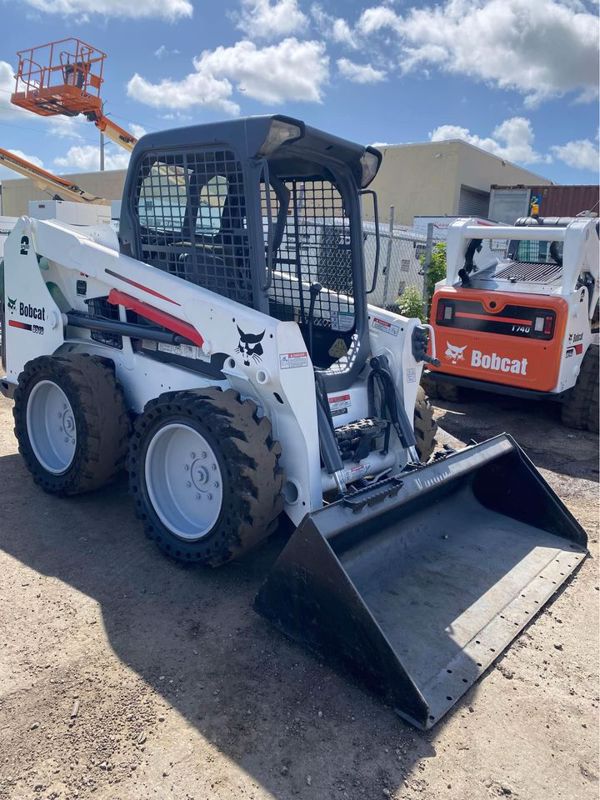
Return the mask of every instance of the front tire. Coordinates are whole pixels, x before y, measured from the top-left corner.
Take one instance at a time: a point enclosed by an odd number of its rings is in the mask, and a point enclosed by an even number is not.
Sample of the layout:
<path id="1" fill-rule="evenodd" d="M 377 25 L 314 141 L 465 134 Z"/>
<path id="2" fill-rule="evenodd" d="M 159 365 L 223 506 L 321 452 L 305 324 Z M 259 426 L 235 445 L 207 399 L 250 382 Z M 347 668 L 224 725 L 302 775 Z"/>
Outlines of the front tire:
<path id="1" fill-rule="evenodd" d="M 437 424 L 434 419 L 433 412 L 433 408 L 422 386 L 418 386 L 414 415 L 414 429 L 416 441 L 416 448 L 422 463 L 427 462 L 433 453 L 436 445 Z"/>
<path id="2" fill-rule="evenodd" d="M 129 463 L 130 485 L 138 516 L 143 520 L 146 533 L 168 555 L 180 561 L 216 566 L 239 557 L 267 537 L 275 529 L 278 517 L 283 507 L 281 470 L 279 466 L 280 446 L 273 438 L 269 419 L 258 417 L 256 405 L 249 400 L 242 401 L 237 392 L 208 389 L 165 394 L 150 402 L 136 423 L 130 446 Z"/>
<path id="3" fill-rule="evenodd" d="M 129 421 L 122 393 L 116 382 L 110 362 L 84 354 L 71 354 L 63 356 L 41 356 L 27 363 L 19 377 L 15 392 L 13 413 L 19 450 L 35 482 L 46 492 L 59 495 L 74 495 L 96 489 L 112 480 L 124 465 L 128 437 Z"/>

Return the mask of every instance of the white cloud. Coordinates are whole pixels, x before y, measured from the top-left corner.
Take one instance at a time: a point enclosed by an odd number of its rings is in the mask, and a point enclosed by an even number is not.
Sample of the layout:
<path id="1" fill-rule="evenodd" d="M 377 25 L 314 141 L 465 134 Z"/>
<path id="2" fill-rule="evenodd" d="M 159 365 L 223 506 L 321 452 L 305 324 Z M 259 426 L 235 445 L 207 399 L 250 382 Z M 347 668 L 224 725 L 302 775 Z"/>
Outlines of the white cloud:
<path id="1" fill-rule="evenodd" d="M 342 18 L 336 18 L 324 11 L 320 5 L 316 3 L 311 6 L 310 13 L 322 36 L 326 38 L 330 39 L 334 42 L 354 49 L 358 48 L 357 36 L 347 21 Z"/>
<path id="2" fill-rule="evenodd" d="M 389 29 L 399 31 L 400 29 L 401 18 L 390 8 L 386 6 L 378 6 L 369 8 L 363 11 L 357 23 L 357 28 L 363 35 L 369 35 L 384 29 Z"/>
<path id="3" fill-rule="evenodd" d="M 547 163 L 552 159 L 537 152 L 533 148 L 534 135 L 531 123 L 528 119 L 521 117 L 514 117 L 504 121 L 494 129 L 491 137 L 482 137 L 476 134 L 472 134 L 468 129 L 460 126 L 448 124 L 439 126 L 429 134 L 431 142 L 458 139 L 465 141 L 509 161 L 514 161 L 526 164 L 531 164 L 543 162 Z"/>
<path id="4" fill-rule="evenodd" d="M 198 71 L 188 75 L 179 81 L 166 78 L 157 83 L 151 83 L 137 73 L 130 79 L 127 85 L 127 94 L 132 98 L 147 105 L 157 108 L 186 109 L 195 106 L 204 106 L 217 109 L 229 114 L 239 114 L 239 106 L 235 103 L 228 99 L 232 94 L 233 88 L 229 80 L 219 79 L 208 73 Z"/>
<path id="5" fill-rule="evenodd" d="M 44 165 L 41 159 L 35 156 L 29 155 L 18 149 L 9 148 L 8 151 L 13 154 L 39 167 L 43 168 Z M 23 177 L 18 173 L 0 165 L 0 180 L 8 180 Z"/>
<path id="6" fill-rule="evenodd" d="M 307 27 L 308 19 L 300 9 L 297 0 L 242 0 L 242 9 L 237 26 L 251 39 L 271 39 L 288 36 L 292 34 L 301 32 Z"/>
<path id="7" fill-rule="evenodd" d="M 361 65 L 353 62 L 346 58 L 340 58 L 337 62 L 338 69 L 341 75 L 350 81 L 361 84 L 365 84 L 376 83 L 385 80 L 387 74 L 383 71 L 375 68 L 369 64 Z"/>
<path id="8" fill-rule="evenodd" d="M 191 17 L 193 13 L 193 5 L 191 0 L 144 0 L 144 2 L 131 2 L 131 0 L 20 0 L 40 12 L 68 16 L 74 15 L 84 19 L 94 15 L 98 15 L 107 17 L 138 18 L 160 18 L 170 20 Z"/>
<path id="9" fill-rule="evenodd" d="M 315 41 L 300 41 L 292 37 L 270 47 L 258 48 L 250 41 L 240 41 L 232 47 L 219 47 L 213 51 L 206 51 L 193 63 L 199 72 L 206 71 L 221 78 L 228 78 L 235 82 L 239 91 L 264 103 L 277 104 L 287 101 L 298 101 L 321 102 L 321 87 L 327 81 L 329 61 L 323 43 Z"/>
<path id="10" fill-rule="evenodd" d="M 568 165 L 576 169 L 587 170 L 594 172 L 598 175 L 599 165 L 599 154 L 598 145 L 588 139 L 582 139 L 568 142 L 563 145 L 552 146 L 551 150 L 554 156 Z"/>
<path id="11" fill-rule="evenodd" d="M 18 107 L 11 104 L 10 99 L 11 95 L 15 88 L 15 84 L 14 71 L 11 65 L 7 62 L 0 60 L 0 120 L 4 121 L 26 116 L 29 113 Z"/>
<path id="12" fill-rule="evenodd" d="M 82 116 L 72 117 L 58 115 L 53 117 L 39 118 L 44 120 L 48 126 L 51 135 L 60 138 L 82 139 L 84 131 L 82 130 L 82 126 L 88 126 L 85 133 L 90 134 L 90 124 L 86 118 Z"/>
<path id="13" fill-rule="evenodd" d="M 252 42 L 243 40 L 230 47 L 221 46 L 212 51 L 205 51 L 194 60 L 195 71 L 180 80 L 165 79 L 154 85 L 137 74 L 127 84 L 127 93 L 132 97 L 151 106 L 179 110 L 199 106 L 209 106 L 233 114 L 239 113 L 239 106 L 231 98 L 235 86 L 238 91 L 261 102 L 272 105 L 290 101 L 320 102 L 322 89 L 329 76 L 329 61 L 323 43 L 314 41 L 299 41 L 293 37 L 260 49 Z"/>
<path id="14" fill-rule="evenodd" d="M 98 171 L 100 166 L 99 147 L 91 145 L 80 145 L 70 147 L 65 156 L 54 159 L 55 166 L 60 169 L 79 172 Z M 127 167 L 130 157 L 130 153 L 120 150 L 116 151 L 108 150 L 105 151 L 105 169 L 109 170 L 114 169 L 123 169 Z"/>
<path id="15" fill-rule="evenodd" d="M 171 55 L 179 55 L 180 51 L 177 49 L 170 49 L 166 47 L 163 43 L 154 53 L 157 58 L 161 59 L 166 56 Z"/>
<path id="16" fill-rule="evenodd" d="M 127 125 L 127 130 L 137 139 L 138 139 L 145 135 L 147 131 L 144 127 L 135 123 L 131 123 Z"/>
<path id="17" fill-rule="evenodd" d="M 463 74 L 501 88 L 517 90 L 525 96 L 526 104 L 533 105 L 545 99 L 577 91 L 581 99 L 587 101 L 597 96 L 598 78 L 598 19 L 582 3 L 556 0 L 538 0 L 534 4 L 527 0 L 447 0 L 437 6 L 414 6 L 403 17 L 386 4 L 366 9 L 358 20 L 357 30 L 364 38 L 383 31 L 393 36 L 399 46 L 401 67 L 403 71 L 434 66 L 451 73 Z"/>

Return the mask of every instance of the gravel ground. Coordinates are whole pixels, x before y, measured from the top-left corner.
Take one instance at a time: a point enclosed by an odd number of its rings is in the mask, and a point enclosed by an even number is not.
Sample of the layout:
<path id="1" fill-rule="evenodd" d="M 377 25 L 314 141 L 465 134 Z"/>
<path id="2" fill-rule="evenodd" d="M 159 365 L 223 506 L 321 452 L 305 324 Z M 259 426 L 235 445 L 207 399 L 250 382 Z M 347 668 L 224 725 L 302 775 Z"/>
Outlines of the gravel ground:
<path id="1" fill-rule="evenodd" d="M 478 395 L 465 404 L 440 403 L 436 413 L 447 432 L 465 443 L 507 430 L 514 434 L 589 533 L 592 555 L 566 589 L 435 729 L 423 734 L 403 723 L 392 711 L 284 639 L 250 608 L 255 592 L 285 540 L 282 533 L 255 556 L 217 571 L 182 568 L 166 560 L 144 537 L 123 482 L 91 495 L 65 500 L 49 497 L 34 487 L 20 459 L 12 433 L 11 403 L 0 398 L 0 796 L 1 800 L 89 798 L 120 800 L 155 798 L 185 800 L 347 799 L 466 800 L 507 797 L 517 800 L 592 800 L 598 797 L 598 625 L 599 583 L 597 567 L 598 437 L 562 429 L 552 407 L 528 406 Z"/>

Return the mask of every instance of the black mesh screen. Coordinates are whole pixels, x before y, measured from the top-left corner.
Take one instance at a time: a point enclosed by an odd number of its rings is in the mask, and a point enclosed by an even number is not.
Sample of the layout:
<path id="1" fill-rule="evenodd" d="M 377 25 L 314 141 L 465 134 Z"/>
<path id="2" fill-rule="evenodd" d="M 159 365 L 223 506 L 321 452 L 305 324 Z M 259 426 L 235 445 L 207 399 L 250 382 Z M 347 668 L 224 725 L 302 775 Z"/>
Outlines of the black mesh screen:
<path id="1" fill-rule="evenodd" d="M 137 207 L 140 259 L 163 270 L 248 306 L 253 306 L 252 277 L 250 265 L 244 187 L 241 165 L 232 152 L 227 150 L 203 150 L 195 152 L 146 154 L 140 165 L 137 186 Z"/>
<path id="2" fill-rule="evenodd" d="M 307 323 L 310 303 L 309 285 L 319 283 L 323 287 L 315 302 L 313 321 L 315 326 L 344 332 L 354 329 L 353 278 L 350 224 L 340 193 L 334 184 L 326 180 L 287 180 L 278 188 L 272 188 L 270 194 L 271 218 L 271 240 L 275 247 L 273 258 L 273 278 L 269 292 L 271 313 L 280 319 Z M 263 185 L 263 216 L 266 244 L 269 218 L 266 191 Z"/>

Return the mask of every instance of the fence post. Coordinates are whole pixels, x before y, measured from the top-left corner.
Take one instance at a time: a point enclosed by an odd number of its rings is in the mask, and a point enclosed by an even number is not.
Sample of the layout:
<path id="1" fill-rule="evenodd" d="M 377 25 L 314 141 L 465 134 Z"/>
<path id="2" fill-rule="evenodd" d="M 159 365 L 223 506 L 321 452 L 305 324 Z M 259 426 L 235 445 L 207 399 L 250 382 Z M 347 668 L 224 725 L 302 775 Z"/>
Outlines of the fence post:
<path id="1" fill-rule="evenodd" d="M 386 254 L 386 261 L 384 273 L 384 284 L 382 305 L 385 309 L 387 305 L 387 297 L 389 285 L 389 277 L 390 273 L 394 226 L 395 206 L 390 206 L 389 216 L 388 243 Z"/>
<path id="2" fill-rule="evenodd" d="M 427 282 L 428 272 L 431 264 L 433 245 L 433 237 L 434 223 L 429 222 L 427 226 L 427 232 L 425 254 L 423 268 L 423 298 L 426 314 L 429 310 L 427 307 Z"/>

